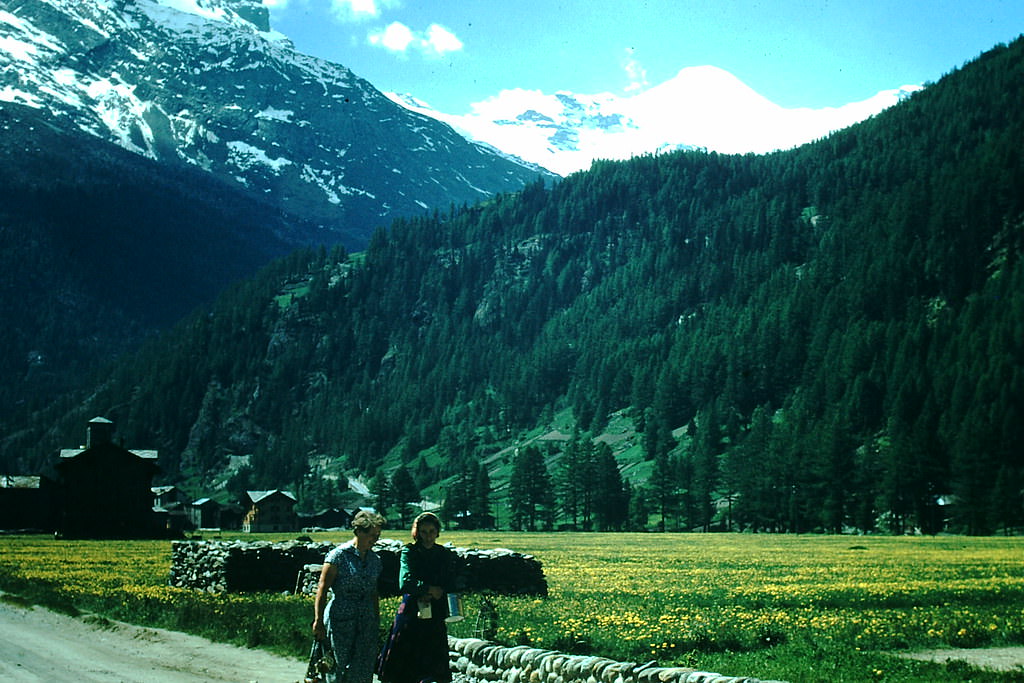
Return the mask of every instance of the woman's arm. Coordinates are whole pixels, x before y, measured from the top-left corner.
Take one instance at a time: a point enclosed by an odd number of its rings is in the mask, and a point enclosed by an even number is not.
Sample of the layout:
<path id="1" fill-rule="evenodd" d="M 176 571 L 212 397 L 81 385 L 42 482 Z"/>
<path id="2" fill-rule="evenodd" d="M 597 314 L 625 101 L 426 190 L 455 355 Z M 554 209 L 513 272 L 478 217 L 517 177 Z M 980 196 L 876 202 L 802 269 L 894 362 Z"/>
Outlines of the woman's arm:
<path id="1" fill-rule="evenodd" d="M 415 597 L 419 597 L 427 593 L 428 585 L 420 574 L 416 554 L 411 546 L 407 546 L 402 549 L 400 556 L 399 577 L 399 590 L 404 594 L 409 594 Z"/>
<path id="2" fill-rule="evenodd" d="M 314 601 L 314 606 L 315 616 L 312 628 L 314 636 L 317 640 L 325 638 L 326 634 L 325 611 L 328 599 L 327 595 L 330 588 L 333 584 L 338 572 L 338 568 L 334 565 L 329 563 L 324 563 L 321 573 Z"/>

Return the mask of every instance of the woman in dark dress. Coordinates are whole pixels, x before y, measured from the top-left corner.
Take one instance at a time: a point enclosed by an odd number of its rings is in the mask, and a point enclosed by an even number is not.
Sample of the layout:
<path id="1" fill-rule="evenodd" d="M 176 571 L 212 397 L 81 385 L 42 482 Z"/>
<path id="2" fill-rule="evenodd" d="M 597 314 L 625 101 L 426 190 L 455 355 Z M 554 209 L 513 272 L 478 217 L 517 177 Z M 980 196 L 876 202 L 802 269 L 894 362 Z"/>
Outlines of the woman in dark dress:
<path id="1" fill-rule="evenodd" d="M 328 675 L 328 680 L 337 683 L 371 683 L 376 655 L 378 649 L 379 609 L 377 582 L 382 566 L 380 557 L 371 549 L 378 539 L 385 520 L 380 514 L 360 510 L 353 519 L 354 539 L 331 550 L 325 558 L 314 602 L 315 618 L 313 624 L 313 634 L 319 640 L 328 638 L 333 649 L 336 663 L 335 670 Z"/>
<path id="2" fill-rule="evenodd" d="M 455 588 L 456 574 L 456 555 L 452 550 L 436 543 L 441 527 L 440 520 L 433 513 L 423 513 L 415 519 L 412 529 L 413 543 L 404 546 L 400 556 L 399 583 L 403 596 L 388 639 L 378 661 L 378 677 L 386 683 L 420 683 L 428 680 L 437 683 L 450 683 L 452 678 L 449 666 L 447 634 L 445 620 L 448 615 L 446 595 Z"/>

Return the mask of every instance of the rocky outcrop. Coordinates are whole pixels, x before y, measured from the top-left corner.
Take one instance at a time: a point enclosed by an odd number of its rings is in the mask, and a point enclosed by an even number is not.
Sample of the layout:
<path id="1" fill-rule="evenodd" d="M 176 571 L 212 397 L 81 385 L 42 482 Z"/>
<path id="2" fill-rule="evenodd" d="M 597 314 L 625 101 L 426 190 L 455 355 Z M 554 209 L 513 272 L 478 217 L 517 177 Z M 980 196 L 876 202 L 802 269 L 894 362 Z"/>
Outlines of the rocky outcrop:
<path id="1" fill-rule="evenodd" d="M 683 667 L 662 667 L 653 662 L 642 663 L 620 662 L 597 656 L 573 655 L 525 646 L 503 647 L 487 641 L 473 638 L 449 638 L 450 660 L 454 680 L 458 683 L 779 683 L 750 677 L 735 677 Z"/>
<path id="2" fill-rule="evenodd" d="M 171 586 L 186 587 L 217 593 L 261 591 L 314 593 L 324 557 L 336 544 L 307 541 L 269 542 L 221 541 L 177 541 L 172 544 L 172 558 L 169 582 Z M 540 561 L 533 557 L 506 549 L 477 549 L 453 548 L 459 558 L 460 573 L 459 590 L 466 592 L 490 592 L 502 594 L 547 595 L 547 584 Z M 373 548 L 381 557 L 383 565 L 379 588 L 382 595 L 398 595 L 397 574 L 402 541 L 383 539 Z"/>

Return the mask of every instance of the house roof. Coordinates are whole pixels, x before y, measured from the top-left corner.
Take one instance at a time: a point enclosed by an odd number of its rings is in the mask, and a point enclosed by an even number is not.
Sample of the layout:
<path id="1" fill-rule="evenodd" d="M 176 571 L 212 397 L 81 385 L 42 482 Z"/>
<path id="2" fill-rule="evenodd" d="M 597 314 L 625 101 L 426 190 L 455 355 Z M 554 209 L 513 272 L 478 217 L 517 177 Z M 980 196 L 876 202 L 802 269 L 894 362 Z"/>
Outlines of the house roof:
<path id="1" fill-rule="evenodd" d="M 158 450 L 133 450 L 123 449 L 136 456 L 145 460 L 158 460 Z M 73 458 L 91 449 L 85 448 L 80 448 L 76 449 L 60 449 L 60 459 L 68 459 Z"/>
<path id="2" fill-rule="evenodd" d="M 35 489 L 40 488 L 42 478 L 38 476 L 8 475 L 0 475 L 0 488 L 11 489 Z"/>
<path id="3" fill-rule="evenodd" d="M 176 487 L 172 485 L 167 486 L 160 486 L 152 487 L 151 490 L 154 495 L 162 495 L 167 493 L 176 489 Z"/>
<path id="4" fill-rule="evenodd" d="M 294 502 L 298 499 L 290 492 L 275 489 L 273 490 L 252 490 L 246 492 L 249 498 L 252 503 L 257 503 L 262 501 L 277 494 L 282 495 L 290 499 Z"/>

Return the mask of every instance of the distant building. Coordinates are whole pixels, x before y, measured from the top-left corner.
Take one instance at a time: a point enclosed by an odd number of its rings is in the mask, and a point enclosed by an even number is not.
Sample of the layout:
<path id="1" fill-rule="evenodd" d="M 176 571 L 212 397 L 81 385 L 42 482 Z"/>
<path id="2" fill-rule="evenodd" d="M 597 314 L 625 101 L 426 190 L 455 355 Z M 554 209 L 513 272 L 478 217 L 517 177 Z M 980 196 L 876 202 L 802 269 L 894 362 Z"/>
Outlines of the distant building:
<path id="1" fill-rule="evenodd" d="M 241 509 L 236 505 L 224 505 L 207 496 L 196 500 L 186 506 L 189 518 L 193 528 L 206 529 L 239 529 L 243 515 Z"/>
<path id="2" fill-rule="evenodd" d="M 170 485 L 162 486 L 152 487 L 153 503 L 153 507 L 168 508 L 172 507 L 176 504 L 186 503 L 188 498 L 183 491 L 176 486 Z"/>
<path id="3" fill-rule="evenodd" d="M 242 522 L 242 532 L 261 532 L 294 531 L 298 530 L 298 519 L 294 509 L 296 502 L 295 496 L 289 492 L 274 489 L 267 491 L 247 491 L 248 507 Z"/>
<path id="4" fill-rule="evenodd" d="M 189 516 L 186 503 L 186 494 L 175 485 L 164 486 L 152 487 L 153 501 L 153 511 L 156 516 L 159 527 L 175 534 L 194 529 Z"/>
<path id="5" fill-rule="evenodd" d="M 298 515 L 298 520 L 301 526 L 305 530 L 328 529 L 343 528 L 349 529 L 354 515 L 346 510 L 335 508 L 328 508 L 313 514 Z"/>
<path id="6" fill-rule="evenodd" d="M 192 502 L 188 507 L 188 514 L 191 522 L 195 528 L 221 528 L 220 517 L 220 511 L 221 505 L 216 501 L 208 497 L 204 497 Z"/>
<path id="7" fill-rule="evenodd" d="M 0 529 L 9 530 L 27 530 L 51 532 L 55 530 L 57 523 L 57 516 L 54 511 L 58 498 L 57 485 L 52 479 L 42 476 L 0 475 Z"/>
<path id="8" fill-rule="evenodd" d="M 59 515 L 57 530 L 66 537 L 95 537 L 112 538 L 153 537 L 160 532 L 153 510 L 152 480 L 157 471 L 157 452 L 153 450 L 129 450 L 113 442 L 114 424 L 105 418 L 97 417 L 88 423 L 85 448 L 61 450 L 56 467 L 60 492 Z"/>

